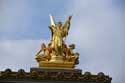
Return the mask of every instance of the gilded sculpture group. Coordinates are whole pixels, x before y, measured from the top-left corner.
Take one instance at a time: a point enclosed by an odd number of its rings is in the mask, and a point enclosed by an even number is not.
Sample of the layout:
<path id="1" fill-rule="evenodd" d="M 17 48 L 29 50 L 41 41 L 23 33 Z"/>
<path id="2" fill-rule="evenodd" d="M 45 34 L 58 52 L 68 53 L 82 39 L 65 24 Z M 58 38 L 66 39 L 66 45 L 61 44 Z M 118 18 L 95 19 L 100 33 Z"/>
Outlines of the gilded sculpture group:
<path id="1" fill-rule="evenodd" d="M 74 63 L 74 65 L 79 63 L 79 53 L 74 53 L 73 50 L 75 49 L 75 45 L 73 44 L 67 46 L 65 42 L 65 39 L 68 34 L 68 31 L 70 27 L 70 21 L 72 17 L 73 16 L 69 16 L 64 25 L 63 27 L 62 22 L 58 22 L 58 24 L 55 24 L 53 17 L 50 15 L 51 26 L 49 26 L 49 27 L 51 31 L 51 41 L 48 45 L 47 47 L 44 43 L 42 43 L 40 51 L 36 54 L 35 59 L 38 61 L 36 62 L 44 61 L 48 62 L 52 60 L 52 56 L 60 56 L 64 57 L 62 59 L 62 61 L 66 62 L 70 62 Z"/>

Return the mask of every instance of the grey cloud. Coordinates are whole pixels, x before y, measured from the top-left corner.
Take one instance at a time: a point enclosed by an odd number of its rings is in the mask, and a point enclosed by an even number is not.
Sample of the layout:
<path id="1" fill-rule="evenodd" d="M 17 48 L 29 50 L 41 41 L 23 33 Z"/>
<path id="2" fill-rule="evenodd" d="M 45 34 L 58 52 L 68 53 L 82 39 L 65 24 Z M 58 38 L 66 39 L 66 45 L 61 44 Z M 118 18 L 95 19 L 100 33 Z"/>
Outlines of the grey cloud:
<path id="1" fill-rule="evenodd" d="M 34 58 L 35 55 L 38 50 L 39 52 L 40 47 L 42 42 L 49 42 L 46 40 L 0 40 L 0 70 L 3 70 L 7 68 L 11 68 L 14 71 L 16 71 L 21 68 L 27 70 L 25 71 L 29 71 L 30 67 L 36 66 L 37 63 L 36 62 Z"/>

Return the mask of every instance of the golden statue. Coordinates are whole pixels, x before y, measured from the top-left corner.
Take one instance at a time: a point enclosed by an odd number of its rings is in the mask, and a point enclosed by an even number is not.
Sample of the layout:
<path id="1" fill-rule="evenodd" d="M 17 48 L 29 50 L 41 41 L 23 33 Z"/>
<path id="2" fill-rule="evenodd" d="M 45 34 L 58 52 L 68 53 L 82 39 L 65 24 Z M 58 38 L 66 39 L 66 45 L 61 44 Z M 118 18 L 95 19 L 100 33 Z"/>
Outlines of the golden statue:
<path id="1" fill-rule="evenodd" d="M 55 25 L 55 24 L 52 16 L 50 15 L 51 22 L 51 26 L 49 27 L 51 30 L 52 34 L 51 45 L 52 43 L 51 47 L 56 51 L 58 57 L 60 55 L 61 57 L 61 53 L 63 42 L 65 41 L 62 39 L 68 35 L 68 31 L 70 26 L 70 21 L 72 16 L 69 16 L 69 17 L 64 26 L 62 28 L 62 23 L 60 22 L 59 21 L 57 25 Z"/>
<path id="2" fill-rule="evenodd" d="M 77 64 L 80 62 L 78 61 L 79 57 L 79 53 L 75 53 L 74 54 L 73 49 L 75 49 L 75 45 L 73 44 L 69 45 L 69 47 L 65 44 L 65 40 L 64 40 L 68 34 L 68 32 L 70 27 L 70 23 L 72 16 L 69 16 L 64 25 L 65 26 L 62 26 L 62 22 L 58 22 L 58 24 L 55 24 L 54 20 L 52 16 L 53 15 L 50 15 L 50 19 L 51 25 L 49 27 L 51 31 L 52 35 L 51 33 L 51 41 L 48 45 L 47 47 L 44 43 L 41 46 L 41 48 L 39 52 L 37 53 L 35 58 L 39 64 L 39 67 L 48 68 L 74 68 L 76 64 Z"/>

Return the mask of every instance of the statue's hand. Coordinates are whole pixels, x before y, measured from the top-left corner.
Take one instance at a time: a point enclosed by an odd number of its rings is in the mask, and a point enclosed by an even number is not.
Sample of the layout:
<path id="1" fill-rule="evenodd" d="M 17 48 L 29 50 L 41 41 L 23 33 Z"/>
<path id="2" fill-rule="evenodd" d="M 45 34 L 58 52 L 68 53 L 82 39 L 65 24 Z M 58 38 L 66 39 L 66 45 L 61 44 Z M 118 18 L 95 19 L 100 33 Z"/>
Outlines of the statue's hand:
<path id="1" fill-rule="evenodd" d="M 49 26 L 50 29 L 52 29 L 52 26 Z"/>
<path id="2" fill-rule="evenodd" d="M 72 16 L 73 15 L 69 16 L 68 20 L 71 20 Z"/>

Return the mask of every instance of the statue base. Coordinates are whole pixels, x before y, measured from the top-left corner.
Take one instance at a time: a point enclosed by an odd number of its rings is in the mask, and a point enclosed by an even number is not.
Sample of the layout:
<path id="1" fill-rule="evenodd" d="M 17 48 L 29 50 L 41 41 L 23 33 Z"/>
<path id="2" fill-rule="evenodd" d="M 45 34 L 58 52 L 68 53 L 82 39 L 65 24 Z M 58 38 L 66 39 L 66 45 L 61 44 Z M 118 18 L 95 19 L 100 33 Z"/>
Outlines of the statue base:
<path id="1" fill-rule="evenodd" d="M 40 61 L 39 63 L 39 67 L 44 68 L 58 69 L 74 69 L 75 67 L 75 65 L 73 61 L 72 62 L 70 61 L 65 61 L 63 56 L 52 56 L 50 61 Z"/>
<path id="2" fill-rule="evenodd" d="M 47 68 L 58 69 L 74 69 L 75 66 L 74 63 L 70 62 L 52 62 L 42 61 L 40 62 L 39 63 L 39 67 L 43 68 Z"/>
<path id="3" fill-rule="evenodd" d="M 63 62 L 64 58 L 63 56 L 58 56 L 52 55 L 51 58 L 50 62 Z"/>

